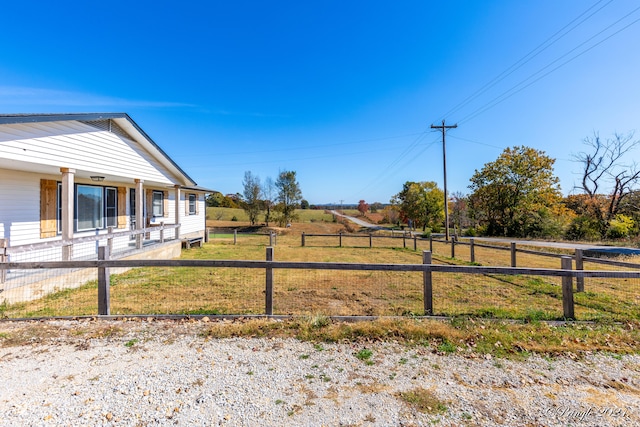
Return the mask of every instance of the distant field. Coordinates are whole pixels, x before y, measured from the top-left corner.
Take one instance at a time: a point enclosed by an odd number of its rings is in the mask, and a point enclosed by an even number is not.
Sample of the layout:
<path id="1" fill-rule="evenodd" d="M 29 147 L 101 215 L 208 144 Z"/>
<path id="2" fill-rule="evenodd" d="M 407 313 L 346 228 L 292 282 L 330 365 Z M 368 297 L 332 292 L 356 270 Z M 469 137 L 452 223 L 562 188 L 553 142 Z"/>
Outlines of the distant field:
<path id="1" fill-rule="evenodd" d="M 235 216 L 237 222 L 248 222 L 249 218 L 248 217 L 243 209 L 212 207 L 207 207 L 207 219 L 211 221 L 232 221 Z M 299 218 L 297 222 L 305 223 L 314 222 L 333 222 L 334 220 L 333 215 L 326 213 L 322 210 L 300 209 L 295 211 Z M 259 216 L 258 223 L 264 223 L 264 213 Z"/>

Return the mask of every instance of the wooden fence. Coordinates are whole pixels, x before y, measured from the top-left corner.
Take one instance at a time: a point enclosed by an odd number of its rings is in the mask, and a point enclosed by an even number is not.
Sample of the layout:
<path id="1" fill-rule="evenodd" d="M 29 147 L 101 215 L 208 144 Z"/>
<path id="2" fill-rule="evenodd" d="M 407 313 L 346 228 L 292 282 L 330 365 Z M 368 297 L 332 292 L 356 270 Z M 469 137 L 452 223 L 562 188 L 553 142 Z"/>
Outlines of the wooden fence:
<path id="1" fill-rule="evenodd" d="M 434 313 L 433 291 L 434 287 L 432 274 L 437 272 L 479 275 L 499 274 L 504 275 L 523 275 L 560 277 L 562 281 L 562 311 L 564 319 L 575 319 L 573 278 L 580 279 L 587 277 L 599 277 L 629 279 L 640 279 L 640 272 L 602 271 L 580 271 L 572 270 L 572 259 L 568 256 L 562 256 L 561 269 L 440 265 L 432 265 L 432 252 L 423 251 L 423 264 L 360 264 L 352 263 L 292 262 L 274 261 L 273 256 L 273 247 L 266 247 L 266 261 L 214 260 L 109 260 L 108 247 L 102 245 L 99 249 L 99 259 L 88 261 L 24 262 L 8 262 L 0 263 L 0 271 L 11 269 L 29 270 L 34 269 L 98 269 L 98 315 L 106 316 L 110 315 L 110 269 L 127 269 L 139 267 L 170 267 L 239 268 L 264 270 L 264 315 L 273 316 L 274 282 L 274 270 L 281 269 L 370 271 L 421 272 L 423 285 L 422 291 L 424 315 L 428 316 Z"/>
<path id="2" fill-rule="evenodd" d="M 584 270 L 584 263 L 589 262 L 606 265 L 634 269 L 640 269 L 640 264 L 595 257 L 588 257 L 584 255 L 585 250 L 579 249 L 575 249 L 573 254 L 562 254 L 544 251 L 538 251 L 519 247 L 517 242 L 508 242 L 508 246 L 492 245 L 481 243 L 476 243 L 475 238 L 469 238 L 469 243 L 453 238 L 449 241 L 441 239 L 435 239 L 431 236 L 427 238 L 418 237 L 414 235 L 404 234 L 401 236 L 387 236 L 370 233 L 367 235 L 338 233 L 340 234 L 308 234 L 302 233 L 301 240 L 301 246 L 307 246 L 307 239 L 310 237 L 327 237 L 337 239 L 338 247 L 343 247 L 343 241 L 347 238 L 364 239 L 368 239 L 368 247 L 374 247 L 374 241 L 378 239 L 389 239 L 402 240 L 402 244 L 403 248 L 407 248 L 407 241 L 413 246 L 413 250 L 418 250 L 418 242 L 428 242 L 430 252 L 434 253 L 434 242 L 450 245 L 450 258 L 456 258 L 456 246 L 469 246 L 470 255 L 469 262 L 476 263 L 476 253 L 475 249 L 478 247 L 496 250 L 510 251 L 510 267 L 517 268 L 517 254 L 520 253 L 561 259 L 568 256 L 570 259 L 575 260 L 575 270 Z M 577 278 L 577 287 L 578 291 L 584 291 L 584 277 L 581 276 Z"/>

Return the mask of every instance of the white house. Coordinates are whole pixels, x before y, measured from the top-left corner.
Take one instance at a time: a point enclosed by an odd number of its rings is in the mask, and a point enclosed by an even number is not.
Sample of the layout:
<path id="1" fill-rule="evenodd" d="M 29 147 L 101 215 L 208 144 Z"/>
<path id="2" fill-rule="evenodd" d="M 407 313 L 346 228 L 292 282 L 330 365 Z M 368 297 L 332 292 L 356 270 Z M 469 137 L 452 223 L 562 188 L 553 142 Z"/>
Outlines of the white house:
<path id="1" fill-rule="evenodd" d="M 83 237 L 151 227 L 150 226 L 180 224 L 166 232 L 172 238 L 205 238 L 205 195 L 209 191 L 199 187 L 126 113 L 89 114 L 36 114 L 0 115 L 0 242 L 10 249 L 44 242 L 69 241 Z M 61 254 L 62 259 L 77 258 L 78 247 Z"/>

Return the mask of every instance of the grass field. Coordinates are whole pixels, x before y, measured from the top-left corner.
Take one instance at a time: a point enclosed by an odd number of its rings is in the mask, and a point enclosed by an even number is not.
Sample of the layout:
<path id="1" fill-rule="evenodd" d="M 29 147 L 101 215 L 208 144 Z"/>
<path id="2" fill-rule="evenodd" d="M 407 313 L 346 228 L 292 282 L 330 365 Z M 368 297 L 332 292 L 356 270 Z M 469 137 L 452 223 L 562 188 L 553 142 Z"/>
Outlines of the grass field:
<path id="1" fill-rule="evenodd" d="M 111 313 L 116 315 L 141 314 L 264 314 L 265 271 L 260 269 L 178 267 L 174 268 L 139 268 L 111 277 Z M 309 315 L 328 315 L 410 316 L 423 314 L 422 287 L 422 273 L 412 272 L 276 269 L 274 275 L 274 314 Z M 433 273 L 435 315 L 515 319 L 530 321 L 563 319 L 560 278 L 511 275 L 478 275 L 451 273 Z M 305 248 L 301 247 L 300 230 L 310 232 L 321 227 L 340 227 L 336 223 L 296 224 L 278 236 L 275 248 L 275 261 L 407 264 L 420 264 L 428 242 L 423 241 L 414 252 L 411 239 L 406 249 L 399 240 L 379 240 L 381 247 L 368 248 L 368 239 L 345 238 L 344 243 L 360 247 L 338 247 L 336 238 L 322 237 L 309 239 Z M 619 321 L 640 321 L 640 289 L 638 281 L 617 279 L 587 279 L 584 293 L 575 293 L 576 317 L 580 320 Z M 63 291 L 32 302 L 0 307 L 0 316 L 21 317 L 96 315 L 97 309 L 97 284 L 92 282 L 78 289 Z M 264 260 L 269 237 L 264 235 L 241 235 L 235 246 L 231 234 L 216 235 L 205 247 L 182 251 L 182 259 L 207 259 Z M 468 246 L 456 248 L 456 258 L 450 258 L 450 245 L 434 241 L 434 264 L 469 265 Z M 476 247 L 476 261 L 483 265 L 509 266 L 509 252 Z M 559 268 L 559 259 L 523 254 L 518 255 L 518 265 L 541 268 Z M 594 264 L 586 268 L 597 269 L 601 268 Z"/>
<path id="2" fill-rule="evenodd" d="M 207 221 L 231 221 L 235 217 L 237 222 L 244 223 L 248 222 L 249 219 L 246 213 L 243 209 L 224 208 L 212 207 L 207 207 Z M 297 209 L 295 214 L 299 217 L 296 222 L 300 223 L 321 222 L 334 222 L 334 216 L 322 210 L 301 209 Z M 258 217 L 258 223 L 264 223 L 264 216 L 263 214 Z"/>

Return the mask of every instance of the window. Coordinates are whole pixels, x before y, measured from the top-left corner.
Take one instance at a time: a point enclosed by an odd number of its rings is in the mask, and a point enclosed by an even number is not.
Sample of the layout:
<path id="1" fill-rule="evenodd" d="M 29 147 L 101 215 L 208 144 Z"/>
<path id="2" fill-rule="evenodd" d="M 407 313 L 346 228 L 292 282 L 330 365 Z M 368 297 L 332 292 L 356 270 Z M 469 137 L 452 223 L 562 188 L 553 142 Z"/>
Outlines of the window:
<path id="1" fill-rule="evenodd" d="M 194 194 L 189 194 L 188 196 L 189 210 L 189 215 L 196 215 L 197 213 L 197 196 Z"/>
<path id="2" fill-rule="evenodd" d="M 152 215 L 155 217 L 160 217 L 164 216 L 164 195 L 162 191 L 153 191 L 152 196 Z"/>
<path id="3" fill-rule="evenodd" d="M 76 189 L 76 201 L 77 231 L 84 231 L 99 228 L 103 228 L 104 221 L 104 188 L 95 186 L 77 184 Z"/>
<path id="4" fill-rule="evenodd" d="M 105 190 L 105 205 L 106 227 L 112 227 L 117 228 L 117 218 L 118 214 L 117 209 L 117 188 L 107 187 Z"/>

